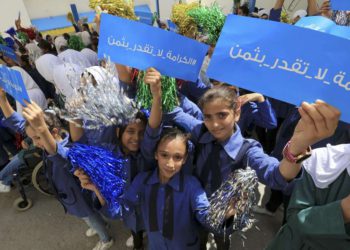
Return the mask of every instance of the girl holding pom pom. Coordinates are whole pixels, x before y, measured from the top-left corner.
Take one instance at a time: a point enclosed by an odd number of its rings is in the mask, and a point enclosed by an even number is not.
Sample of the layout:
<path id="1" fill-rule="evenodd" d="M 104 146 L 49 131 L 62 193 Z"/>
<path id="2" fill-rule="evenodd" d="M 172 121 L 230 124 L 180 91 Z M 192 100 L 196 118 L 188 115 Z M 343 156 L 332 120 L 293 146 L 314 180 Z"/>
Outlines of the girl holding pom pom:
<path id="1" fill-rule="evenodd" d="M 7 100 L 5 92 L 0 87 L 0 106 L 6 119 L 2 123 L 6 126 L 22 134 L 26 133 L 33 141 L 36 146 L 43 149 L 43 160 L 46 166 L 46 175 L 52 187 L 56 197 L 63 206 L 66 212 L 83 219 L 91 228 L 99 234 L 100 240 L 94 249 L 101 249 L 99 245 L 112 246 L 113 240 L 109 235 L 105 227 L 105 223 L 99 214 L 93 210 L 92 205 L 81 190 L 81 187 L 69 170 L 69 163 L 66 158 L 68 150 L 69 136 L 62 128 L 62 124 L 53 112 L 43 112 L 39 106 L 33 102 L 27 104 L 23 111 L 23 117 L 12 109 Z"/>
<path id="2" fill-rule="evenodd" d="M 156 111 L 152 111 L 148 121 L 147 116 L 143 111 L 138 111 L 133 119 L 127 124 L 119 127 L 114 131 L 117 135 L 118 139 L 116 143 L 98 143 L 113 151 L 113 152 L 117 158 L 126 159 L 128 160 L 125 164 L 126 178 L 126 185 L 125 189 L 127 189 L 137 174 L 151 165 L 154 160 L 153 155 L 154 149 L 157 142 L 158 135 L 158 131 L 154 129 L 154 123 L 161 120 L 155 121 Z M 127 246 L 132 246 L 136 249 L 143 249 L 143 222 L 140 214 L 136 208 L 133 212 L 129 213 L 122 211 L 122 218 L 125 225 L 131 232 L 133 238 L 129 238 L 127 242 Z M 91 190 L 96 194 L 96 198 L 101 202 L 95 207 L 108 217 L 115 217 L 116 213 L 112 213 L 108 209 L 108 205 L 105 201 L 105 197 L 101 194 L 101 190 L 98 190 L 95 185 L 90 185 L 90 179 L 84 172 L 82 169 L 77 169 L 74 174 L 79 177 L 83 188 Z M 88 134 L 80 127 L 70 124 L 71 133 L 73 134 L 75 139 L 82 143 L 88 143 L 91 141 L 88 137 L 92 134 Z M 145 77 L 147 79 L 153 79 L 158 72 L 153 69 L 149 69 Z M 155 106 L 161 106 L 160 97 L 154 93 L 153 97 Z M 107 132 L 110 133 L 112 129 L 108 128 Z M 132 239 L 132 244 L 130 244 L 130 239 Z M 86 185 L 86 180 L 89 180 L 89 181 Z"/>
<path id="3" fill-rule="evenodd" d="M 145 83 L 149 84 L 153 98 L 151 114 L 148 126 L 152 128 L 157 136 L 158 142 L 156 146 L 154 157 L 157 161 L 158 168 L 147 172 L 140 173 L 136 176 L 131 185 L 124 194 L 124 200 L 125 206 L 132 210 L 136 206 L 140 206 L 145 229 L 147 231 L 149 244 L 149 249 L 199 249 L 199 223 L 206 225 L 206 217 L 208 212 L 209 204 L 206 195 L 199 182 L 195 177 L 185 174 L 181 170 L 187 158 L 188 150 L 188 135 L 176 128 L 166 129 L 162 132 L 161 123 L 162 112 L 161 105 L 161 89 L 160 74 L 156 71 L 151 69 L 146 72 Z M 88 176 L 78 175 L 84 186 L 91 187 L 91 183 Z M 227 214 L 227 218 L 234 215 L 235 211 L 230 209 Z M 103 197 L 100 197 L 102 203 L 104 203 Z M 93 187 L 92 190 L 97 191 Z"/>

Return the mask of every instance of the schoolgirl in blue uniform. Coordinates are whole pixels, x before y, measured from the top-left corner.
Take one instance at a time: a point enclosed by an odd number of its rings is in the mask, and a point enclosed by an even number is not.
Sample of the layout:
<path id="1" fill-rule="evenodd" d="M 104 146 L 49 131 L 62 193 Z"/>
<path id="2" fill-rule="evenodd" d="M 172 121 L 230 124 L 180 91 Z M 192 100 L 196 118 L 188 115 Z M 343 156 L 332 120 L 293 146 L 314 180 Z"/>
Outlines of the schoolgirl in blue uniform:
<path id="1" fill-rule="evenodd" d="M 288 187 L 290 183 L 299 173 L 301 169 L 300 164 L 296 164 L 294 160 L 284 158 L 281 162 L 274 158 L 270 157 L 264 153 L 259 143 L 254 140 L 244 139 L 241 134 L 240 129 L 236 124 L 240 117 L 240 107 L 234 90 L 225 86 L 217 86 L 207 91 L 200 99 L 199 104 L 203 112 L 204 122 L 193 119 L 183 112 L 179 111 L 169 113 L 168 116 L 181 126 L 191 132 L 191 139 L 195 145 L 195 173 L 200 179 L 205 189 L 208 196 L 217 190 L 231 172 L 238 168 L 243 168 L 248 165 L 252 168 L 256 170 L 259 180 L 263 183 L 276 189 L 282 190 Z M 301 114 L 301 118 L 290 142 L 286 148 L 287 155 L 300 156 L 299 158 L 305 154 L 308 147 L 316 142 L 333 134 L 339 118 L 339 111 L 321 101 L 318 101 L 314 104 L 303 103 L 299 110 Z M 229 249 L 230 242 L 228 238 L 224 239 L 215 235 L 215 238 L 218 249 Z M 205 249 L 207 238 L 207 233 L 203 233 L 201 249 Z"/>
<path id="2" fill-rule="evenodd" d="M 152 129 L 148 124 L 147 117 L 143 112 L 139 111 L 136 115 L 134 120 L 128 124 L 120 127 L 114 131 L 115 134 L 118 139 L 113 143 L 107 143 L 101 141 L 100 145 L 114 152 L 115 156 L 119 158 L 123 158 L 128 160 L 125 167 L 127 175 L 126 190 L 129 187 L 134 178 L 139 172 L 147 170 L 147 167 L 151 166 L 154 161 L 154 154 L 156 142 L 159 138 L 158 130 Z M 125 225 L 131 231 L 133 238 L 133 245 L 134 249 L 141 249 L 143 246 L 143 226 L 142 217 L 136 208 L 132 213 L 122 212 L 122 218 Z M 77 127 L 71 124 L 71 132 L 79 142 L 89 144 L 91 134 L 86 135 L 85 132 L 81 127 Z M 106 206 L 102 207 L 98 204 L 97 207 L 105 215 L 113 218 Z M 153 74 L 152 70 L 149 70 L 144 78 L 146 79 Z M 78 170 L 74 173 L 79 177 L 84 173 Z M 152 120 L 152 115 L 149 119 Z"/>
<path id="3" fill-rule="evenodd" d="M 98 233 L 100 240 L 94 249 L 95 250 L 107 249 L 112 246 L 113 240 L 109 235 L 105 227 L 105 223 L 99 214 L 93 209 L 92 204 L 87 193 L 82 192 L 81 188 L 75 177 L 70 172 L 70 165 L 66 158 L 68 150 L 69 136 L 67 133 L 61 133 L 61 125 L 56 116 L 50 113 L 44 113 L 36 103 L 27 103 L 27 107 L 23 109 L 23 114 L 24 118 L 13 110 L 6 98 L 5 92 L 0 87 L 0 106 L 6 118 L 3 122 L 4 125 L 22 134 L 26 133 L 33 141 L 35 145 L 44 149 L 43 159 L 46 166 L 46 175 L 54 191 L 56 197 L 63 206 L 66 212 L 83 219 L 94 230 Z"/>
<path id="4" fill-rule="evenodd" d="M 173 128 L 164 131 L 162 135 L 158 136 L 159 141 L 155 153 L 155 158 L 158 163 L 158 168 L 147 172 L 143 172 L 137 175 L 131 185 L 126 191 L 124 195 L 124 200 L 130 210 L 136 205 L 141 207 L 144 224 L 148 236 L 149 250 L 176 249 L 199 249 L 199 222 L 207 226 L 206 218 L 208 211 L 209 204 L 205 192 L 197 179 L 193 176 L 184 174 L 181 169 L 187 158 L 188 144 L 188 136 L 179 129 Z M 161 98 L 160 75 L 157 71 L 145 78 L 145 82 L 150 84 L 154 100 L 148 126 L 156 131 L 161 131 Z M 80 176 L 83 186 L 89 187 L 91 184 L 88 178 Z M 226 217 L 233 216 L 234 211 L 230 209 Z M 98 195 L 101 203 L 104 204 L 103 198 Z"/>

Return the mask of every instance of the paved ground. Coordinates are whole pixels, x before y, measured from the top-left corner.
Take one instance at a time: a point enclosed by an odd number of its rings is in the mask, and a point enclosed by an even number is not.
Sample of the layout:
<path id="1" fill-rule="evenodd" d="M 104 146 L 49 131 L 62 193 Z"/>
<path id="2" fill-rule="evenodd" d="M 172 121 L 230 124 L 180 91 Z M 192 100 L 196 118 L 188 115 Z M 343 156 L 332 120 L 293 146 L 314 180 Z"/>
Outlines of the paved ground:
<path id="1" fill-rule="evenodd" d="M 13 202 L 19 195 L 16 189 L 7 194 L 0 194 L 0 250 L 67 250 L 88 250 L 93 248 L 98 240 L 98 237 L 86 238 L 84 233 L 87 228 L 86 224 L 82 221 L 72 216 L 65 215 L 61 206 L 55 199 L 42 195 L 32 187 L 27 187 L 27 195 L 32 199 L 34 204 L 32 208 L 25 212 L 18 212 L 14 210 L 12 206 Z M 261 231 L 253 229 L 246 233 L 245 247 L 243 247 L 240 237 L 236 234 L 234 237 L 232 249 L 239 250 L 248 250 L 263 249 L 277 231 L 279 227 L 281 219 L 281 211 L 278 211 L 275 217 L 261 216 L 256 216 L 259 221 L 257 224 Z M 124 243 L 129 236 L 128 231 L 124 229 L 123 224 L 119 221 L 112 221 L 110 230 L 116 242 L 111 250 L 128 249 Z M 261 187 L 259 189 L 263 192 L 265 188 Z"/>

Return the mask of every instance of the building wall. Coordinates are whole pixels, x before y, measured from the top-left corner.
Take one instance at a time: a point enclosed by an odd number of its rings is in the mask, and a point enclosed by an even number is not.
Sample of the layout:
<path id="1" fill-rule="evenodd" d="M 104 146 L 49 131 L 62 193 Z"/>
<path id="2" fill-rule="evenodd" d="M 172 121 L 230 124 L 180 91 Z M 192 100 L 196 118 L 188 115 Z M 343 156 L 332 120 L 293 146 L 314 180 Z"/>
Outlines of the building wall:
<path id="1" fill-rule="evenodd" d="M 0 27 L 0 31 L 4 31 L 11 27 L 15 27 L 15 20 L 18 19 L 19 11 L 21 14 L 21 19 L 23 28 L 24 27 L 30 26 L 31 24 L 29 16 L 26 8 L 22 0 L 1 0 L 0 14 L 1 18 Z"/>

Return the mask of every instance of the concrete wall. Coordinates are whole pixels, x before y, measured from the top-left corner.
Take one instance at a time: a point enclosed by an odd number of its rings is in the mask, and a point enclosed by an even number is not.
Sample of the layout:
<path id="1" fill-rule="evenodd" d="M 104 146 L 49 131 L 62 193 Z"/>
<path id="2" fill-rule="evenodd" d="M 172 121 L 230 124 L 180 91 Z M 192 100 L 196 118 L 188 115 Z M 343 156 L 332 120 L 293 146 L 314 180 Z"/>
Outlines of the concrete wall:
<path id="1" fill-rule="evenodd" d="M 31 24 L 29 16 L 26 8 L 22 0 L 1 0 L 0 3 L 1 3 L 0 12 L 1 19 L 0 26 L 0 31 L 4 31 L 13 26 L 14 27 L 15 26 L 14 22 L 18 17 L 19 11 L 21 14 L 21 19 L 23 28 L 24 27 L 30 26 Z"/>

